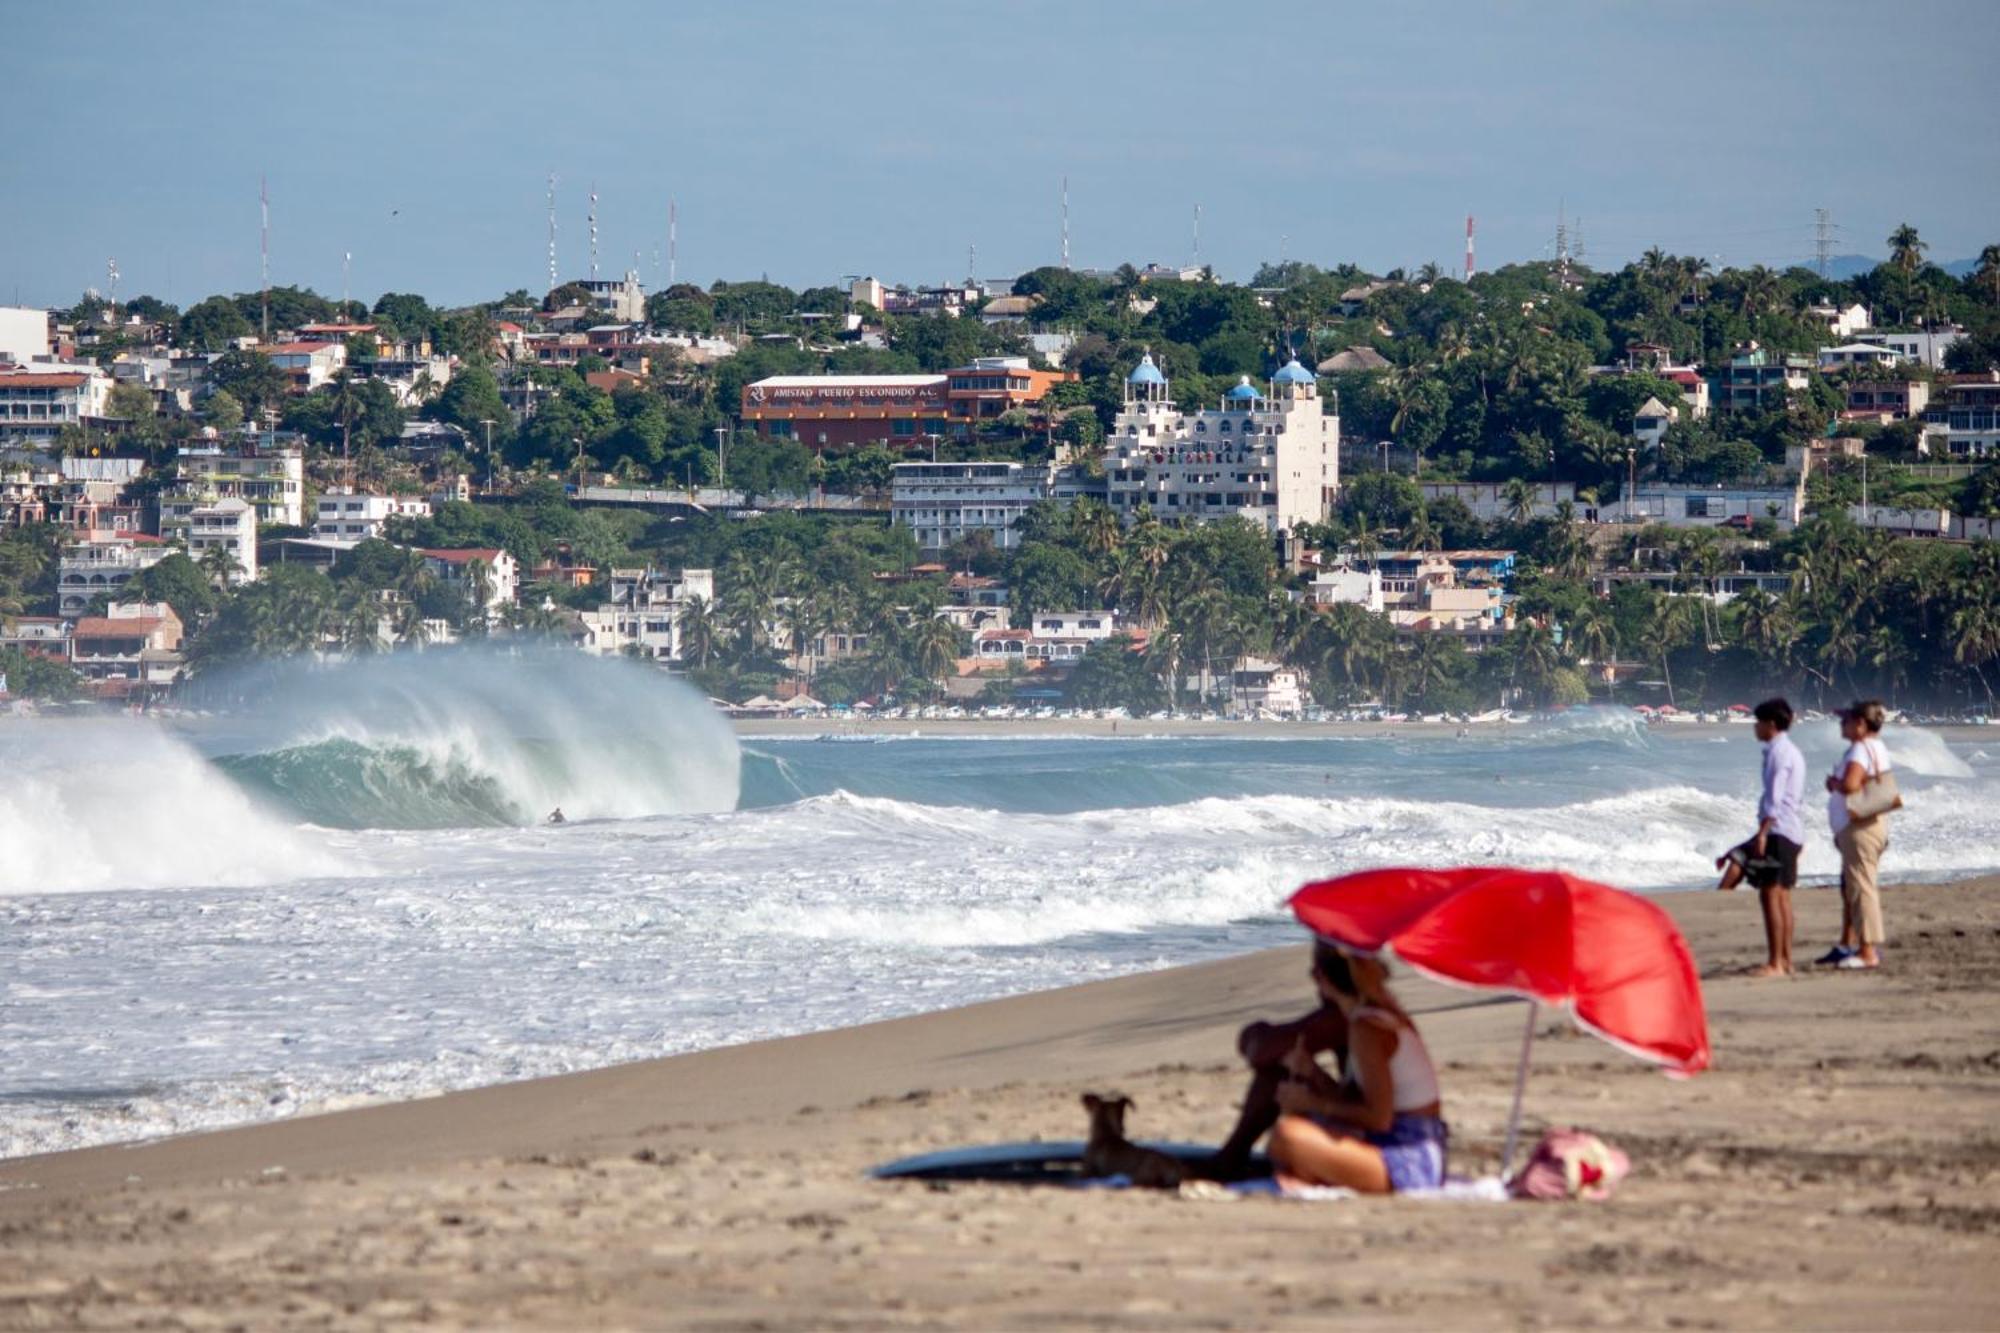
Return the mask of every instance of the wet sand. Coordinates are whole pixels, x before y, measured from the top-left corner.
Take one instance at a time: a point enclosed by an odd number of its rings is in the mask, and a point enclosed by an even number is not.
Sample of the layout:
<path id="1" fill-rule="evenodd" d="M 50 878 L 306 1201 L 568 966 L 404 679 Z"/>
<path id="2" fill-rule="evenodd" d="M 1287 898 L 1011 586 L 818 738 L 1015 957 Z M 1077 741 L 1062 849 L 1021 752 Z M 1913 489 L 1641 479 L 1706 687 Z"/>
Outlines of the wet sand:
<path id="1" fill-rule="evenodd" d="M 1550 1018 L 1538 1040 L 1528 1098 L 1529 1125 L 1585 1124 L 1629 1151 L 1635 1170 L 1616 1199 L 1600 1205 L 1203 1201 L 1160 1195 L 873 1183 L 865 1167 L 904 1154 L 973 1142 L 1082 1136 L 1079 1091 L 1116 1088 L 1135 1096 L 1138 1135 L 1213 1140 L 1228 1127 L 1241 1080 L 1229 1057 L 1240 1024 L 1305 1007 L 1304 951 L 1281 950 L 845 1030 L 201 1136 L 0 1163 L 0 1328 L 278 1327 L 1093 1328 L 1548 1327 L 2000 1328 L 2000 877 L 1952 886 L 1890 886 L 1885 971 L 1759 983 L 1740 974 L 1762 954 L 1752 895 L 1668 895 L 1706 975 L 1716 1067 L 1694 1080 L 1672 1081 Z M 1495 1166 L 1524 1009 L 1407 978 L 1400 985 L 1440 1060 L 1459 1171 Z M 1839 913 L 1836 894 L 1801 891 L 1802 957 L 1823 949 Z"/>

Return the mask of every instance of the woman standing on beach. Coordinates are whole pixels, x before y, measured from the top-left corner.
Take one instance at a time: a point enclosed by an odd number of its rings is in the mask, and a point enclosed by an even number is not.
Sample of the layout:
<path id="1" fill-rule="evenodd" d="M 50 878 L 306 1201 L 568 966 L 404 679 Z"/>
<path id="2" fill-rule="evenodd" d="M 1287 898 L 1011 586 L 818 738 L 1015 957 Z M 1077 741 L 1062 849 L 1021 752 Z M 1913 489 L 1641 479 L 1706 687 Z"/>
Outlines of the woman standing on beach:
<path id="1" fill-rule="evenodd" d="M 1385 966 L 1372 958 L 1351 957 L 1322 942 L 1315 947 L 1313 974 L 1321 994 L 1347 1018 L 1349 1082 L 1338 1085 L 1300 1044 L 1286 1061 L 1292 1078 L 1277 1090 L 1281 1114 L 1272 1132 L 1268 1150 L 1281 1182 L 1340 1187 L 1376 1194 L 1437 1187 L 1443 1183 L 1447 1134 L 1435 1068 L 1411 1018 L 1387 991 Z"/>
<path id="2" fill-rule="evenodd" d="M 1877 875 L 1880 859 L 1888 843 L 1887 813 L 1858 818 L 1851 815 L 1847 801 L 1870 781 L 1892 771 L 1889 758 L 1879 736 L 1886 718 L 1882 703 L 1874 700 L 1858 701 L 1840 713 L 1842 737 L 1851 744 L 1826 781 L 1829 821 L 1842 866 L 1843 926 L 1839 944 L 1817 962 L 1847 970 L 1871 969 L 1880 966 L 1878 947 L 1885 938 Z"/>

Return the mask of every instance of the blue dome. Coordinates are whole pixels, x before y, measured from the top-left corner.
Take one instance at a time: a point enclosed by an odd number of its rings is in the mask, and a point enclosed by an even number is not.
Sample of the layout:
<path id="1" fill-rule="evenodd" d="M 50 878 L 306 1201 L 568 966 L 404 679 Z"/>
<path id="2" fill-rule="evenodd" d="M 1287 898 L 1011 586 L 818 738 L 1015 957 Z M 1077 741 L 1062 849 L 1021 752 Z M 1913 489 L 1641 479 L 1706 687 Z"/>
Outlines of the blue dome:
<path id="1" fill-rule="evenodd" d="M 1233 401 L 1254 401 L 1263 397 L 1251 383 L 1246 375 L 1240 383 L 1227 391 L 1226 398 Z"/>
<path id="2" fill-rule="evenodd" d="M 1275 383 L 1284 384 L 1316 384 L 1316 376 L 1307 369 L 1294 357 L 1287 364 L 1277 371 L 1273 378 Z"/>
<path id="3" fill-rule="evenodd" d="M 1138 385 L 1163 385 L 1167 383 L 1166 378 L 1153 361 L 1150 354 L 1146 354 L 1138 366 L 1128 377 L 1127 383 Z"/>

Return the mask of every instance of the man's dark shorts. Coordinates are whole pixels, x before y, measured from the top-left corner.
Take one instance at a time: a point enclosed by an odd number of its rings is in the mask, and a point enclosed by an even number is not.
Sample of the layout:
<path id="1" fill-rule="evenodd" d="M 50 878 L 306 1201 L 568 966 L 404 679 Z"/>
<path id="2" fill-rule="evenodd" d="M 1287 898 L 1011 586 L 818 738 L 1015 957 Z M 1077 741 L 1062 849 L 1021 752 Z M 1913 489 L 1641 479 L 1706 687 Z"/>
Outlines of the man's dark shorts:
<path id="1" fill-rule="evenodd" d="M 1756 839 L 1751 839 L 1730 850 L 1727 857 L 1743 868 L 1745 881 L 1753 887 L 1761 889 L 1774 886 L 1795 888 L 1798 880 L 1798 862 L 1802 849 L 1800 845 L 1780 835 L 1766 834 L 1766 849 L 1762 858 L 1752 855 Z"/>

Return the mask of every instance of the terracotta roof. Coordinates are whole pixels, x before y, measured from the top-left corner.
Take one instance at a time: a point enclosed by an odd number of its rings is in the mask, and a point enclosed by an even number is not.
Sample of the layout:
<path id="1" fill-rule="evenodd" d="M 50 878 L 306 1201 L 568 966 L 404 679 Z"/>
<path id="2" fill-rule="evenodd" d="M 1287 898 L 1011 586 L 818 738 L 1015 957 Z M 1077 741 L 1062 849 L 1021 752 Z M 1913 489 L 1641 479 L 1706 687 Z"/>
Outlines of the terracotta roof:
<path id="1" fill-rule="evenodd" d="M 0 375 L 0 388 L 19 387 L 75 387 L 84 383 L 88 376 L 82 373 L 11 373 Z"/>
<path id="2" fill-rule="evenodd" d="M 492 564 L 503 552 L 498 549 L 470 548 L 447 548 L 445 549 L 425 549 L 421 552 L 425 557 L 439 560 L 449 564 L 464 564 L 476 559 Z"/>
<path id="3" fill-rule="evenodd" d="M 336 342 L 323 341 L 295 341 L 270 345 L 257 349 L 269 354 L 308 354 L 322 349 L 342 345 Z"/>
<path id="4" fill-rule="evenodd" d="M 77 639 L 146 637 L 165 622 L 162 617 L 139 617 L 116 619 L 108 617 L 82 617 L 76 623 L 73 637 Z"/>

